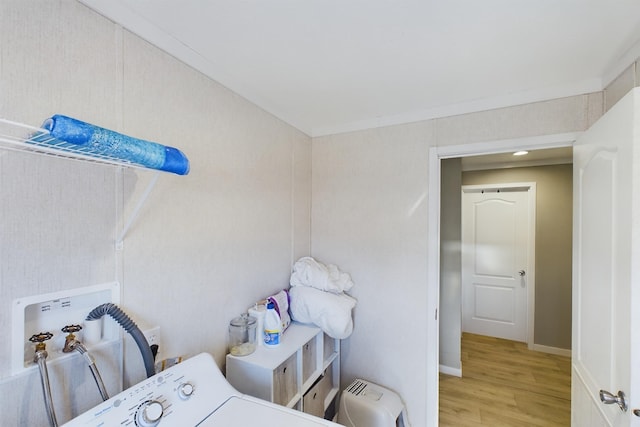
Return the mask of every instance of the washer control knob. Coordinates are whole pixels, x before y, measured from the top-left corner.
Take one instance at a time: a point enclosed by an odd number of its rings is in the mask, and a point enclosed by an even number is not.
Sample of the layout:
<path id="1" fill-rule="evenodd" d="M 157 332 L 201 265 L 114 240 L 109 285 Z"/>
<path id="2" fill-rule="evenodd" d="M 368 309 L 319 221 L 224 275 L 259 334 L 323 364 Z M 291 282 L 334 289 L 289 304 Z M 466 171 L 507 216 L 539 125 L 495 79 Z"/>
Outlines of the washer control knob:
<path id="1" fill-rule="evenodd" d="M 155 400 L 148 400 L 141 404 L 138 409 L 136 413 L 136 424 L 141 427 L 153 427 L 158 425 L 164 413 L 164 409 L 162 405 L 159 401 Z"/>
<path id="2" fill-rule="evenodd" d="M 185 400 L 189 399 L 192 395 L 194 391 L 194 387 L 191 383 L 187 382 L 181 384 L 178 389 L 178 393 L 179 397 L 183 400 Z"/>

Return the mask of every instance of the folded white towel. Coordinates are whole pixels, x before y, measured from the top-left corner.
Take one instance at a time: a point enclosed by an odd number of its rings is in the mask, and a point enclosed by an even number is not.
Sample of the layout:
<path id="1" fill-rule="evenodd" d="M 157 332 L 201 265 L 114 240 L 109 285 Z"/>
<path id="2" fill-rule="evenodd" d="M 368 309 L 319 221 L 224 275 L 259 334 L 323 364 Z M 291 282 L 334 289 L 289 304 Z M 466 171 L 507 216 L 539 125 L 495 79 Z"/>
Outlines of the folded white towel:
<path id="1" fill-rule="evenodd" d="M 302 257 L 294 265 L 290 280 L 291 287 L 307 286 L 321 290 L 338 294 L 345 291 L 349 291 L 354 285 L 352 280 L 349 274 L 340 271 L 336 265 L 330 264 L 326 265 L 318 261 L 311 257 Z"/>
<path id="2" fill-rule="evenodd" d="M 289 289 L 290 305 L 290 310 L 293 320 L 303 323 L 313 323 L 319 327 L 332 338 L 339 339 L 344 339 L 351 335 L 353 328 L 353 323 L 351 313 L 356 304 L 357 300 L 350 296 L 343 293 L 336 294 L 305 286 L 296 286 Z"/>

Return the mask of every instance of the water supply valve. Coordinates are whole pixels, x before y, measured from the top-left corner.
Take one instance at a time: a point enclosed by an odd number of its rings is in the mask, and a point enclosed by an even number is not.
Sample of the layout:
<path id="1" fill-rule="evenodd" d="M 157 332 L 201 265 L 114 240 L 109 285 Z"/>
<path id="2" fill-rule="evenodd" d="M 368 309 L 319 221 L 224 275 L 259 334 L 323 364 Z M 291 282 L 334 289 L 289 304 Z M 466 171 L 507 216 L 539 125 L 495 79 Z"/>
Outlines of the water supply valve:
<path id="1" fill-rule="evenodd" d="M 39 352 L 46 352 L 46 346 L 44 342 L 51 339 L 53 336 L 53 334 L 49 332 L 40 332 L 39 334 L 35 334 L 30 337 L 29 341 L 36 344 L 35 349 L 36 354 Z"/>
<path id="2" fill-rule="evenodd" d="M 65 344 L 63 350 L 61 350 L 65 353 L 73 352 L 76 342 L 77 342 L 74 333 L 79 332 L 83 327 L 79 325 L 67 325 L 62 328 L 61 331 L 68 334 L 65 339 Z"/>

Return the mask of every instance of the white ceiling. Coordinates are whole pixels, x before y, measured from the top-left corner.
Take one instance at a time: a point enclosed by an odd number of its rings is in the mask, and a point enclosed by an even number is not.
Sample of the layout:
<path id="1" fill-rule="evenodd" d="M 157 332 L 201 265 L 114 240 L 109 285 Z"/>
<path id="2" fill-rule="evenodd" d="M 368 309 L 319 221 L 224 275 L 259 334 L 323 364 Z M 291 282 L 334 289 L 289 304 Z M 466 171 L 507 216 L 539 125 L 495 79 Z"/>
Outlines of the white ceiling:
<path id="1" fill-rule="evenodd" d="M 526 167 L 548 165 L 569 164 L 573 163 L 573 151 L 572 147 L 563 147 L 559 148 L 553 148 L 530 151 L 525 155 L 516 156 L 511 152 L 496 154 L 461 157 L 461 165 L 462 171 L 469 171 Z"/>
<path id="2" fill-rule="evenodd" d="M 636 0 L 79 0 L 87 5 L 197 69 L 276 116 L 312 136 L 408 122 L 591 92 L 600 90 L 640 55 L 640 1 Z"/>

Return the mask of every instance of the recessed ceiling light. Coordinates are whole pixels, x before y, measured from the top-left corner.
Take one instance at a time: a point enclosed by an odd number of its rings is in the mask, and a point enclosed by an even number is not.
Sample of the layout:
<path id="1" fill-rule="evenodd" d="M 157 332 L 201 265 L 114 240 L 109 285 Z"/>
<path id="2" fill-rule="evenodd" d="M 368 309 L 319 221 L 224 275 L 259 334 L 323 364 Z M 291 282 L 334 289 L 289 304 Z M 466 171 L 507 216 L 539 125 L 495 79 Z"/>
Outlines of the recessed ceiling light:
<path id="1" fill-rule="evenodd" d="M 520 156 L 528 154 L 528 151 L 524 151 L 525 150 L 521 151 L 518 151 L 512 154 L 515 156 Z"/>

